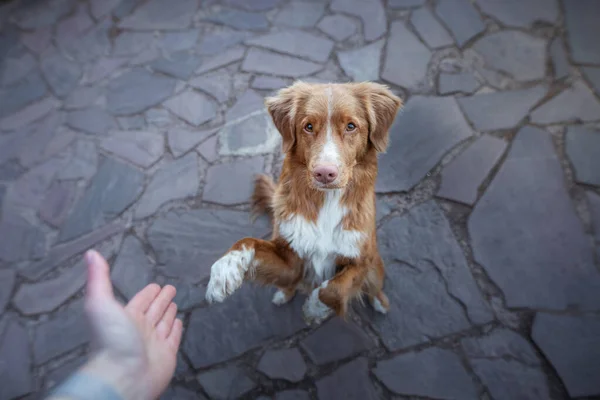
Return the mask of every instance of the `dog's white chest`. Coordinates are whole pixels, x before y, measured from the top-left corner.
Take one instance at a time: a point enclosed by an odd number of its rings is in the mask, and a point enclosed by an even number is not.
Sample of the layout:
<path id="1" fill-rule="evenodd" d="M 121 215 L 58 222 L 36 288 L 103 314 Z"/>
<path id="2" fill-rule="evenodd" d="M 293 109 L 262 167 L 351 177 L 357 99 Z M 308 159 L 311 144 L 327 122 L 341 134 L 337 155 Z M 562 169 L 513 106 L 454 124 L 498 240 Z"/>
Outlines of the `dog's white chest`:
<path id="1" fill-rule="evenodd" d="M 325 201 L 316 221 L 312 222 L 297 214 L 287 220 L 280 223 L 279 228 L 280 235 L 287 240 L 296 253 L 305 260 L 305 267 L 307 278 L 318 284 L 332 277 L 335 271 L 335 260 L 339 255 L 352 258 L 360 256 L 360 245 L 364 236 L 363 232 L 343 229 L 342 221 L 348 210 L 340 204 L 341 191 L 335 190 L 326 193 Z"/>

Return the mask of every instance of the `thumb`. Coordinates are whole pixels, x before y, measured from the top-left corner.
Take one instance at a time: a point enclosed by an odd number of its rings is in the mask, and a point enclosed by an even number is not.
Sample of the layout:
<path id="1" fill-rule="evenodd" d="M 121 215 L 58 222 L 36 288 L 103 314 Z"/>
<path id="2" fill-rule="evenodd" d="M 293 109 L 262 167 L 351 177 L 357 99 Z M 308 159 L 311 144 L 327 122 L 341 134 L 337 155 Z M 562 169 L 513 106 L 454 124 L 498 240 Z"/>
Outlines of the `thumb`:
<path id="1" fill-rule="evenodd" d="M 89 250 L 85 255 L 85 260 L 87 265 L 88 273 L 87 287 L 86 296 L 87 300 L 99 300 L 114 299 L 112 284 L 110 280 L 110 269 L 105 259 L 96 250 Z"/>

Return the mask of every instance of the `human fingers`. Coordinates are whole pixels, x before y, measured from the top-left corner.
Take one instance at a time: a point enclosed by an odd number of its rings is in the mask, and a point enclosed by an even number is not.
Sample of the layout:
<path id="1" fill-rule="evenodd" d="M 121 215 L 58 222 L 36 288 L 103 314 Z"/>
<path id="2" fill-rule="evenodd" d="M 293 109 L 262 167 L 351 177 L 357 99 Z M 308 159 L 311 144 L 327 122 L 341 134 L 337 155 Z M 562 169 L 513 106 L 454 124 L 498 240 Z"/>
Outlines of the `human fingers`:
<path id="1" fill-rule="evenodd" d="M 183 329 L 183 323 L 178 317 L 174 322 L 170 333 L 168 337 L 167 336 L 167 341 L 172 348 L 176 350 L 178 350 L 181 340 Z"/>
<path id="2" fill-rule="evenodd" d="M 110 269 L 105 259 L 95 250 L 90 250 L 86 252 L 84 259 L 87 265 L 88 273 L 86 296 L 87 300 L 98 299 L 113 299 L 114 297 L 112 286 L 110 279 Z"/>
<path id="3" fill-rule="evenodd" d="M 154 301 L 161 291 L 161 287 L 157 284 L 153 283 L 148 285 L 136 294 L 128 303 L 125 308 L 130 312 L 141 314 L 145 314 L 148 310 L 153 301 Z"/>
<path id="4" fill-rule="evenodd" d="M 162 318 L 158 324 L 156 329 L 158 334 L 161 339 L 167 338 L 169 335 L 174 323 L 176 317 L 177 311 L 177 306 L 175 303 L 171 302 L 167 308 Z"/>
<path id="5" fill-rule="evenodd" d="M 176 294 L 176 288 L 170 285 L 165 285 L 162 289 L 158 295 L 153 301 L 148 309 L 146 313 L 146 321 L 152 326 L 156 326 L 163 316 L 165 312 L 172 300 Z"/>

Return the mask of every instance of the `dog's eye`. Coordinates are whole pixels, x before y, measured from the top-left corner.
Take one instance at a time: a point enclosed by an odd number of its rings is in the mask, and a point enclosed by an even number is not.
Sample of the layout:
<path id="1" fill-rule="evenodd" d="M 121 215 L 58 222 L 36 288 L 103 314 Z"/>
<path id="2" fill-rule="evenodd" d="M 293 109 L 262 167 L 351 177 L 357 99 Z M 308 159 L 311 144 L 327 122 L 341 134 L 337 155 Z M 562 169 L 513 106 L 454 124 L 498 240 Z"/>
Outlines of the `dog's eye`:
<path id="1" fill-rule="evenodd" d="M 313 131 L 313 125 L 310 123 L 309 123 L 305 125 L 304 130 L 309 133 L 312 133 Z"/>
<path id="2" fill-rule="evenodd" d="M 348 123 L 346 130 L 347 132 L 351 132 L 355 130 L 356 128 L 355 124 L 353 123 Z"/>

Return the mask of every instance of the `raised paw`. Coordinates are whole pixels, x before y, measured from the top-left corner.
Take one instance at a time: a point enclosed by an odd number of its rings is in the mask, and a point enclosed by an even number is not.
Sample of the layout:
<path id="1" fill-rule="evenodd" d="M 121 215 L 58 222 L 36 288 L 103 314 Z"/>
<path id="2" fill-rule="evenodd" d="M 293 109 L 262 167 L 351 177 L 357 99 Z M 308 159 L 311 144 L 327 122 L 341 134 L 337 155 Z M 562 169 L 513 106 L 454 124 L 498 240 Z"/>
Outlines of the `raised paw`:
<path id="1" fill-rule="evenodd" d="M 386 295 L 381 291 L 375 296 L 370 296 L 369 299 L 374 310 L 382 314 L 387 314 L 387 313 L 389 309 L 389 301 Z"/>
<path id="2" fill-rule="evenodd" d="M 243 282 L 245 274 L 253 261 L 254 253 L 253 249 L 249 250 L 244 247 L 242 250 L 234 250 L 230 251 L 214 263 L 211 268 L 211 273 L 210 280 L 208 284 L 205 297 L 208 302 L 221 302 L 241 286 Z"/>
<path id="3" fill-rule="evenodd" d="M 326 281 L 319 287 L 318 287 L 312 291 L 310 296 L 307 299 L 303 306 L 303 310 L 304 318 L 307 324 L 311 324 L 314 323 L 318 324 L 324 321 L 328 317 L 332 314 L 333 310 L 323 303 L 319 298 L 319 293 L 320 289 L 327 287 L 327 281 Z"/>

